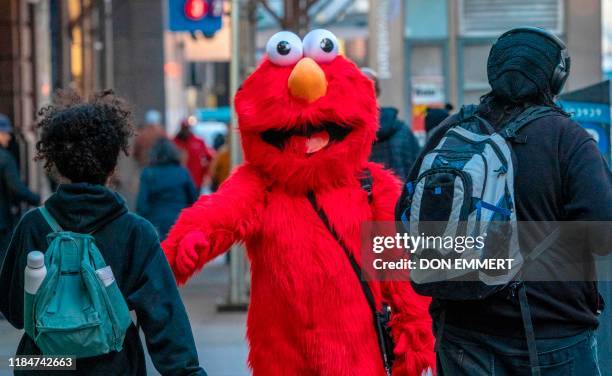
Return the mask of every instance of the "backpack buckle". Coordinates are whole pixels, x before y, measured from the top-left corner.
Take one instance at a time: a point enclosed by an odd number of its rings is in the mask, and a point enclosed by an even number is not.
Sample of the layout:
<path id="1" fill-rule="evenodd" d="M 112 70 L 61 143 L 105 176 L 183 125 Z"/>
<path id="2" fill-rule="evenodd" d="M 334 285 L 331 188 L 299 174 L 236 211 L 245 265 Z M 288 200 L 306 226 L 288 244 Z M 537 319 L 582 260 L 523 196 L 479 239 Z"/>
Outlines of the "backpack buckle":
<path id="1" fill-rule="evenodd" d="M 390 305 L 386 303 L 383 303 L 382 306 L 381 311 L 378 313 L 382 324 L 386 326 L 390 323 L 392 311 Z"/>
<path id="2" fill-rule="evenodd" d="M 504 138 L 509 139 L 514 139 L 518 136 L 517 135 L 516 131 L 512 128 L 506 128 L 505 130 L 504 128 L 503 134 Z"/>
<path id="3" fill-rule="evenodd" d="M 523 144 L 527 142 L 527 137 L 523 135 L 519 135 L 514 128 L 505 128 L 503 132 L 503 136 L 506 140 L 511 141 L 515 143 Z"/>
<path id="4" fill-rule="evenodd" d="M 508 168 L 504 165 L 503 165 L 498 168 L 499 169 L 494 170 L 494 172 L 498 173 L 498 177 L 500 175 L 506 174 L 508 172 Z"/>

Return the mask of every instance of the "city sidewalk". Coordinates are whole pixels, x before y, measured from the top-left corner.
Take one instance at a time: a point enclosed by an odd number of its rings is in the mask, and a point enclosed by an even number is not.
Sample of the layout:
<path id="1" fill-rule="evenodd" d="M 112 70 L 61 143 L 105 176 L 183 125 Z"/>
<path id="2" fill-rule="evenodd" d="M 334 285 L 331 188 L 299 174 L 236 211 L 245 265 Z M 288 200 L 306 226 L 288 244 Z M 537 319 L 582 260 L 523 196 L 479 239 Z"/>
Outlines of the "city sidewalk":
<path id="1" fill-rule="evenodd" d="M 223 302 L 227 294 L 228 268 L 224 265 L 214 264 L 207 267 L 198 275 L 191 280 L 181 291 L 190 319 L 201 363 L 210 375 L 219 376 L 241 376 L 249 374 L 246 363 L 247 353 L 247 347 L 245 339 L 245 327 L 246 315 L 242 313 L 217 313 L 216 308 L 217 304 Z M 6 363 L 7 357 L 13 355 L 21 336 L 21 331 L 17 331 L 4 320 L 0 320 L 0 376 L 12 375 Z M 147 369 L 149 375 L 159 375 L 150 361 L 147 356 Z"/>

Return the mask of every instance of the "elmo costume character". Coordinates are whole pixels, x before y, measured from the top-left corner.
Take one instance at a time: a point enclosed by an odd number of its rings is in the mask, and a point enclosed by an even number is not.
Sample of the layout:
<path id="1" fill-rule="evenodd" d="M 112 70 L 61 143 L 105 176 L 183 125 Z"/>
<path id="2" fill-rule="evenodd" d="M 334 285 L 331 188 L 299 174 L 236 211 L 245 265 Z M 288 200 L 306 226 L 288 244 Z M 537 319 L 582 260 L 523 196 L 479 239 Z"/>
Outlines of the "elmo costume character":
<path id="1" fill-rule="evenodd" d="M 278 32 L 267 43 L 267 58 L 243 84 L 235 99 L 245 161 L 221 186 L 217 193 L 203 197 L 192 207 L 183 211 L 163 246 L 178 283 L 182 284 L 206 263 L 240 240 L 245 243 L 252 268 L 251 299 L 247 323 L 247 335 L 250 346 L 249 363 L 254 375 L 269 376 L 284 375 L 386 375 L 371 309 L 345 251 L 320 218 L 309 198 L 325 213 L 333 230 L 356 260 L 360 260 L 360 225 L 366 221 L 393 221 L 395 204 L 400 192 L 398 181 L 378 164 L 367 162 L 376 133 L 378 113 L 373 84 L 355 65 L 338 54 L 338 40 L 327 30 L 313 30 L 302 40 L 291 32 Z M 369 281 L 369 285 L 379 309 L 384 301 L 392 307 L 391 334 L 395 343 L 393 376 L 431 374 L 435 361 L 428 308 L 429 300 L 414 294 L 408 282 Z M 372 178 L 371 201 L 358 178 L 367 170 Z"/>

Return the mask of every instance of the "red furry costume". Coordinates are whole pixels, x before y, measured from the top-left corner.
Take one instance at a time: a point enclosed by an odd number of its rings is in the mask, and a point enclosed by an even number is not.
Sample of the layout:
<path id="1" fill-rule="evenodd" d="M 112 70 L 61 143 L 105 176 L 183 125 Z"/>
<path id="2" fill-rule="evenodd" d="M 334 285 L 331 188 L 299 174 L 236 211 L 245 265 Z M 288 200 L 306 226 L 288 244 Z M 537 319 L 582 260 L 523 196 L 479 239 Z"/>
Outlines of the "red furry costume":
<path id="1" fill-rule="evenodd" d="M 191 208 L 184 210 L 163 246 L 179 284 L 183 284 L 208 261 L 225 251 L 235 242 L 244 241 L 252 267 L 252 287 L 246 334 L 250 344 L 249 363 L 255 375 L 269 376 L 282 375 L 385 375 L 371 312 L 355 274 L 343 251 L 325 227 L 307 200 L 307 192 L 312 191 L 336 231 L 360 259 L 360 223 L 370 220 L 394 220 L 394 206 L 399 194 L 399 181 L 377 164 L 368 162 L 370 147 L 375 137 L 378 115 L 373 85 L 354 64 L 339 55 L 329 62 L 319 63 L 304 57 L 297 64 L 278 66 L 267 59 L 245 82 L 235 98 L 243 149 L 246 162 L 234 172 L 215 194 L 203 197 Z M 392 334 L 396 344 L 393 376 L 417 375 L 435 364 L 430 318 L 427 311 L 429 300 L 416 295 L 407 282 L 369 282 L 377 300 L 390 302 L 393 311 Z M 373 177 L 373 200 L 370 204 L 356 176 L 367 166 Z"/>

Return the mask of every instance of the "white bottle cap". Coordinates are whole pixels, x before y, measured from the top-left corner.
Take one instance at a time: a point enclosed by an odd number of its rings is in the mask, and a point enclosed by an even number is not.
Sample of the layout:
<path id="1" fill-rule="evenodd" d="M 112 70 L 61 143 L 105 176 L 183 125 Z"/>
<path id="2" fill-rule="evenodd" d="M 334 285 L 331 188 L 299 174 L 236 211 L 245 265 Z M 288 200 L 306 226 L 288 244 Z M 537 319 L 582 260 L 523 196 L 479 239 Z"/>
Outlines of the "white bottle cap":
<path id="1" fill-rule="evenodd" d="M 27 260 L 27 266 L 33 269 L 38 269 L 44 266 L 44 255 L 42 252 L 38 251 L 32 251 L 28 253 Z"/>

